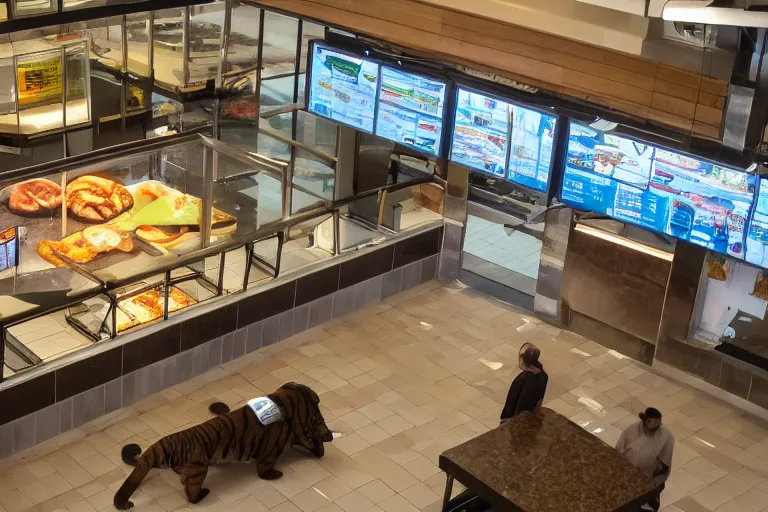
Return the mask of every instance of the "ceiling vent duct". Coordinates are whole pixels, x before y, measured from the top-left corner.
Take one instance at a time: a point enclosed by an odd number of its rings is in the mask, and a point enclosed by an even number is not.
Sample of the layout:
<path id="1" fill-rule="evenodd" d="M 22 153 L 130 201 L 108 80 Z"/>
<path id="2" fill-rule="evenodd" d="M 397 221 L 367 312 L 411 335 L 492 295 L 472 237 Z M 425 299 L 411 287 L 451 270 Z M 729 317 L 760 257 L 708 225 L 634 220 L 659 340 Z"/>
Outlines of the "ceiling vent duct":
<path id="1" fill-rule="evenodd" d="M 725 25 L 745 27 L 768 28 L 768 0 L 670 0 L 664 5 L 662 13 L 663 19 L 669 21 L 717 25 Z"/>

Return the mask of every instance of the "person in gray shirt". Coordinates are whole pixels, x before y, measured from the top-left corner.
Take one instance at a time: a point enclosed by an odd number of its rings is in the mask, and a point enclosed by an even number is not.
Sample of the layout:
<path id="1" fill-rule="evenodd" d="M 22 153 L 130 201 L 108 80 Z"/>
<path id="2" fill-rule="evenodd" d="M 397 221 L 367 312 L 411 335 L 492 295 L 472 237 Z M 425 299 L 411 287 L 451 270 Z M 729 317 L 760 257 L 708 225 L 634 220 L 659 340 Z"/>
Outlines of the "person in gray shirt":
<path id="1" fill-rule="evenodd" d="M 653 479 L 657 486 L 656 493 L 649 504 L 656 512 L 660 507 L 660 495 L 671 472 L 671 468 L 674 444 L 674 437 L 670 431 L 662 425 L 662 416 L 659 410 L 652 408 L 647 408 L 644 413 L 639 414 L 640 421 L 627 427 L 622 433 L 616 445 L 616 450 L 627 459 L 642 472 Z"/>

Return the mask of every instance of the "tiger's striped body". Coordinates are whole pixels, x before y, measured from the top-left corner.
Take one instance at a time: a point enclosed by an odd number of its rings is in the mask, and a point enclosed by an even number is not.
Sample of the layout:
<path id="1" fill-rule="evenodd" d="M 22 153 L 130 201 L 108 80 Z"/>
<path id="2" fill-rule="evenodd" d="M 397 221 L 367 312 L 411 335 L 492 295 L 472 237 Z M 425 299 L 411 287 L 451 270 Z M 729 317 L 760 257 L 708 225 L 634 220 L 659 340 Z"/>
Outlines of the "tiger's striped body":
<path id="1" fill-rule="evenodd" d="M 134 506 L 128 499 L 152 468 L 170 468 L 179 474 L 188 500 L 196 504 L 210 492 L 202 486 L 210 465 L 231 462 L 247 462 L 255 464 L 259 477 L 266 479 L 276 479 L 283 475 L 273 467 L 287 444 L 302 446 L 318 457 L 324 456 L 323 443 L 333 440 L 332 434 L 326 425 L 319 408 L 319 398 L 309 387 L 298 384 L 288 383 L 269 396 L 280 407 L 281 419 L 267 426 L 263 425 L 248 405 L 186 430 L 166 436 L 151 446 L 139 457 L 140 448 L 134 444 L 123 448 L 123 459 L 126 463 L 133 464 L 135 468 L 115 495 L 114 504 L 116 508 L 124 510 Z"/>

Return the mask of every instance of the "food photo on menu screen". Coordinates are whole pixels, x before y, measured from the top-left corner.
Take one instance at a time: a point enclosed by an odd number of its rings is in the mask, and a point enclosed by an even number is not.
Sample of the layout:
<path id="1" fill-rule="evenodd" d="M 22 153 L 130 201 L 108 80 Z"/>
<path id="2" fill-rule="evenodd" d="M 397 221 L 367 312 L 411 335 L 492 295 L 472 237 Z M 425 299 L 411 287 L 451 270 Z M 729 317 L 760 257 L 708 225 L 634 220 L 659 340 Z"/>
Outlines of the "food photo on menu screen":
<path id="1" fill-rule="evenodd" d="M 553 149 L 556 120 L 554 116 L 545 114 L 512 104 L 512 132 L 510 142 L 511 147 L 508 180 L 533 188 L 542 192 L 546 191 L 549 179 L 549 173 Z"/>
<path id="2" fill-rule="evenodd" d="M 309 91 L 309 110 L 314 113 L 331 119 L 369 133 L 373 133 L 377 90 L 379 77 L 379 65 L 356 57 L 349 56 L 320 44 L 315 44 L 311 70 L 311 81 Z"/>
<path id="3" fill-rule="evenodd" d="M 746 173 L 665 150 L 657 149 L 653 163 L 650 191 L 657 195 L 668 198 L 667 234 L 740 259 L 745 257 L 744 242 L 746 223 L 754 198 L 754 187 Z"/>
<path id="4" fill-rule="evenodd" d="M 378 113 L 376 123 L 376 135 L 434 155 L 439 155 L 442 131 L 446 85 L 447 84 L 382 66 Z"/>
<path id="5" fill-rule="evenodd" d="M 749 226 L 746 241 L 746 260 L 751 263 L 765 267 L 768 267 L 768 180 L 764 178 L 759 180 L 759 190 L 752 219 Z"/>
<path id="6" fill-rule="evenodd" d="M 600 133 L 580 125 L 572 124 L 562 194 L 563 201 L 582 208 L 600 212 L 623 221 L 640 225 L 739 259 L 744 259 L 745 226 L 754 195 L 754 189 L 746 173 L 627 139 Z M 622 148 L 636 150 L 631 157 L 637 163 L 629 166 L 624 163 L 624 151 L 617 151 Z M 611 153 L 606 147 L 618 148 Z"/>
<path id="7" fill-rule="evenodd" d="M 563 200 L 585 209 L 599 212 L 658 231 L 664 232 L 664 221 L 659 214 L 664 206 L 656 203 L 657 197 L 648 194 L 649 180 L 655 148 L 643 143 L 598 131 L 576 123 L 571 123 L 562 194 Z"/>
<path id="8" fill-rule="evenodd" d="M 458 94 L 454 133 L 451 152 L 451 160 L 460 164 L 501 177 L 505 177 L 505 169 L 510 118 L 509 103 L 476 93 L 459 89 Z"/>

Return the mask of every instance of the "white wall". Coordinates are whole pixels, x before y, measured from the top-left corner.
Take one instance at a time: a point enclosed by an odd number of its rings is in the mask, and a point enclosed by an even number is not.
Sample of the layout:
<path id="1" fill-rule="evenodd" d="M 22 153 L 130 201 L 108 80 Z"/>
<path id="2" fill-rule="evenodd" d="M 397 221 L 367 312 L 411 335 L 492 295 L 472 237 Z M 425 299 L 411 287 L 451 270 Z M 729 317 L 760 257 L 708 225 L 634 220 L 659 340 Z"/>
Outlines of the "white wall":
<path id="1" fill-rule="evenodd" d="M 705 277 L 707 285 L 698 328 L 719 337 L 738 311 L 745 312 L 762 319 L 766 313 L 767 301 L 751 296 L 759 269 L 752 266 L 732 261 L 731 275 L 727 281 L 717 281 Z"/>

